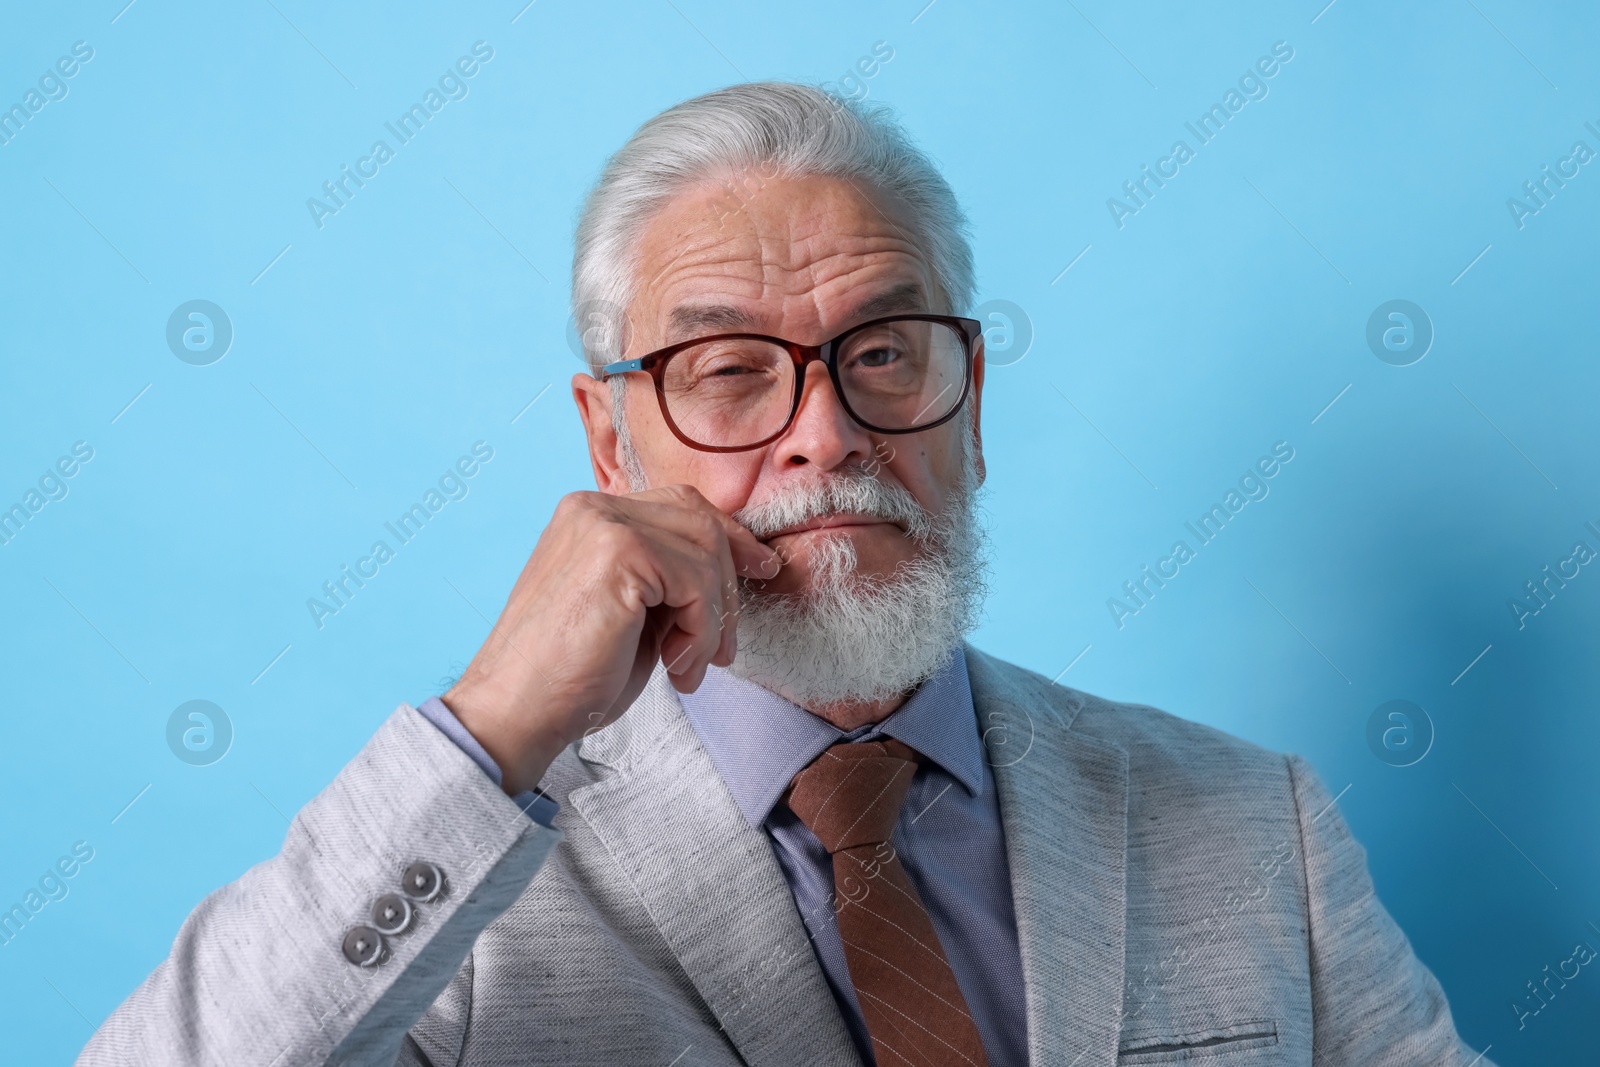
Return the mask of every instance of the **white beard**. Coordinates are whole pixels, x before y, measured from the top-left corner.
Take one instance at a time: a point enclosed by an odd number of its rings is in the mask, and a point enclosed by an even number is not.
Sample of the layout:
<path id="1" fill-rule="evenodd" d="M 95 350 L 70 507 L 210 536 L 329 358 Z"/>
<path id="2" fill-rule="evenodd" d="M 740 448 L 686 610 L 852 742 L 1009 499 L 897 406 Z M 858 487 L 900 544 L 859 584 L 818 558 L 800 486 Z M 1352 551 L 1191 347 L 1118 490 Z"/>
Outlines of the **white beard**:
<path id="1" fill-rule="evenodd" d="M 880 481 L 870 467 L 841 469 L 822 480 L 788 487 L 775 498 L 737 511 L 733 517 L 762 539 L 784 526 L 835 512 L 862 513 L 902 523 L 918 552 L 886 577 L 856 575 L 857 553 L 848 536 L 817 536 L 808 554 L 810 585 L 794 595 L 765 593 L 741 578 L 737 657 L 728 670 L 807 708 L 879 702 L 907 692 L 937 672 L 978 621 L 986 594 L 985 534 L 977 518 L 977 472 L 969 418 L 961 420 L 965 442 L 960 483 L 953 488 L 943 515 L 933 517 L 902 487 Z"/>
<path id="2" fill-rule="evenodd" d="M 878 480 L 870 464 L 842 469 L 819 482 L 790 486 L 773 499 L 737 510 L 732 517 L 763 539 L 785 526 L 835 512 L 856 512 L 902 523 L 919 553 L 885 578 L 857 576 L 855 544 L 845 537 L 820 537 L 808 556 L 812 584 L 800 594 L 769 594 L 741 577 L 737 655 L 728 670 L 806 708 L 878 702 L 908 692 L 938 671 L 962 639 L 976 627 L 987 592 L 986 537 L 977 517 L 978 481 L 971 406 L 959 418 L 963 446 L 959 482 L 951 490 L 944 516 L 931 516 L 906 489 Z M 612 379 L 612 419 L 630 492 L 646 490 L 648 481 L 623 416 L 623 379 Z"/>

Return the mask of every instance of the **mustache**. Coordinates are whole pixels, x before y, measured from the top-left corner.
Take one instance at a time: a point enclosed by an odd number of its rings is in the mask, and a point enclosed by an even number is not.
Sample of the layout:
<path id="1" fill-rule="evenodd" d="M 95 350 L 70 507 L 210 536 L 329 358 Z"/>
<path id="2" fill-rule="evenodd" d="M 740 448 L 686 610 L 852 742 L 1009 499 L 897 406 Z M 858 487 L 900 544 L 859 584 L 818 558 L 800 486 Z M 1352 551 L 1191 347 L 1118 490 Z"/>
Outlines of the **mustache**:
<path id="1" fill-rule="evenodd" d="M 904 487 L 883 481 L 871 470 L 864 467 L 847 467 L 818 479 L 785 486 L 767 500 L 740 508 L 731 516 L 759 539 L 764 540 L 783 528 L 840 512 L 858 513 L 900 525 L 917 545 L 926 545 L 934 533 L 935 519 Z"/>

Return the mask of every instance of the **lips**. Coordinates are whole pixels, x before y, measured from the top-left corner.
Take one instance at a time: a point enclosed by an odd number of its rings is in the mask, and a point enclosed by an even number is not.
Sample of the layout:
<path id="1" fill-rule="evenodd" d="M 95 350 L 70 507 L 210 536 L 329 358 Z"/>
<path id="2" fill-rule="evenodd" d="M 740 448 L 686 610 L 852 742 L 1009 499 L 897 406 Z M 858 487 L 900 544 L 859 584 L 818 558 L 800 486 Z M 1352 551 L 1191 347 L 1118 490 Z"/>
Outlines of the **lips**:
<path id="1" fill-rule="evenodd" d="M 811 519 L 784 527 L 768 536 L 768 540 L 783 536 L 832 528 L 886 524 L 898 525 L 888 520 L 875 516 L 850 513 L 837 513 Z"/>

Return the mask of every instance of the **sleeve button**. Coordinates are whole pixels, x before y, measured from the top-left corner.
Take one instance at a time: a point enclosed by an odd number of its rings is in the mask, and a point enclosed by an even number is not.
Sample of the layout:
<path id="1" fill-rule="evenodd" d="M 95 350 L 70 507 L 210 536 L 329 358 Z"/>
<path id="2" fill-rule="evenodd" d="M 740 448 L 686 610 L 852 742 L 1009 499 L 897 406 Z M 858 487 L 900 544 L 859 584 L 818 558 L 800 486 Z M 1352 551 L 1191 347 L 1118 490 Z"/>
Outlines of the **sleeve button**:
<path id="1" fill-rule="evenodd" d="M 413 914 L 413 910 L 410 901 L 400 894 L 392 893 L 381 896 L 374 904 L 371 917 L 373 928 L 383 935 L 392 936 L 402 933 L 410 926 Z"/>
<path id="2" fill-rule="evenodd" d="M 443 888 L 443 874 L 436 865 L 423 861 L 419 861 L 407 867 L 402 877 L 401 890 L 414 901 L 425 903 L 434 900 Z"/>
<path id="3" fill-rule="evenodd" d="M 367 926 L 357 926 L 350 929 L 344 937 L 342 948 L 344 956 L 350 963 L 363 967 L 372 967 L 378 962 L 384 947 L 382 935 L 376 930 Z"/>

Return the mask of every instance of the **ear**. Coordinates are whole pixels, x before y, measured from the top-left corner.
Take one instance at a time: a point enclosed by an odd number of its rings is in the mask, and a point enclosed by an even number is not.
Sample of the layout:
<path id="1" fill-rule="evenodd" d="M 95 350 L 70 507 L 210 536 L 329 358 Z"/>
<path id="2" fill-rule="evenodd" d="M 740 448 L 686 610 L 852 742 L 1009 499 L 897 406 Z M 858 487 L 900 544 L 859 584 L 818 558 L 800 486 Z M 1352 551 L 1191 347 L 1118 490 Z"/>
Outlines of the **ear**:
<path id="1" fill-rule="evenodd" d="M 627 476 L 622 466 L 618 439 L 611 420 L 611 386 L 587 373 L 574 374 L 571 384 L 573 397 L 586 432 L 589 452 L 597 486 L 600 491 L 616 495 L 626 495 L 630 490 Z"/>
<path id="2" fill-rule="evenodd" d="M 981 400 L 985 369 L 985 337 L 980 333 L 974 346 L 973 381 L 972 392 L 968 400 L 973 406 L 973 415 L 972 430 L 975 440 L 976 450 L 976 470 L 979 485 L 983 484 L 986 477 L 986 471 L 981 442 Z"/>

